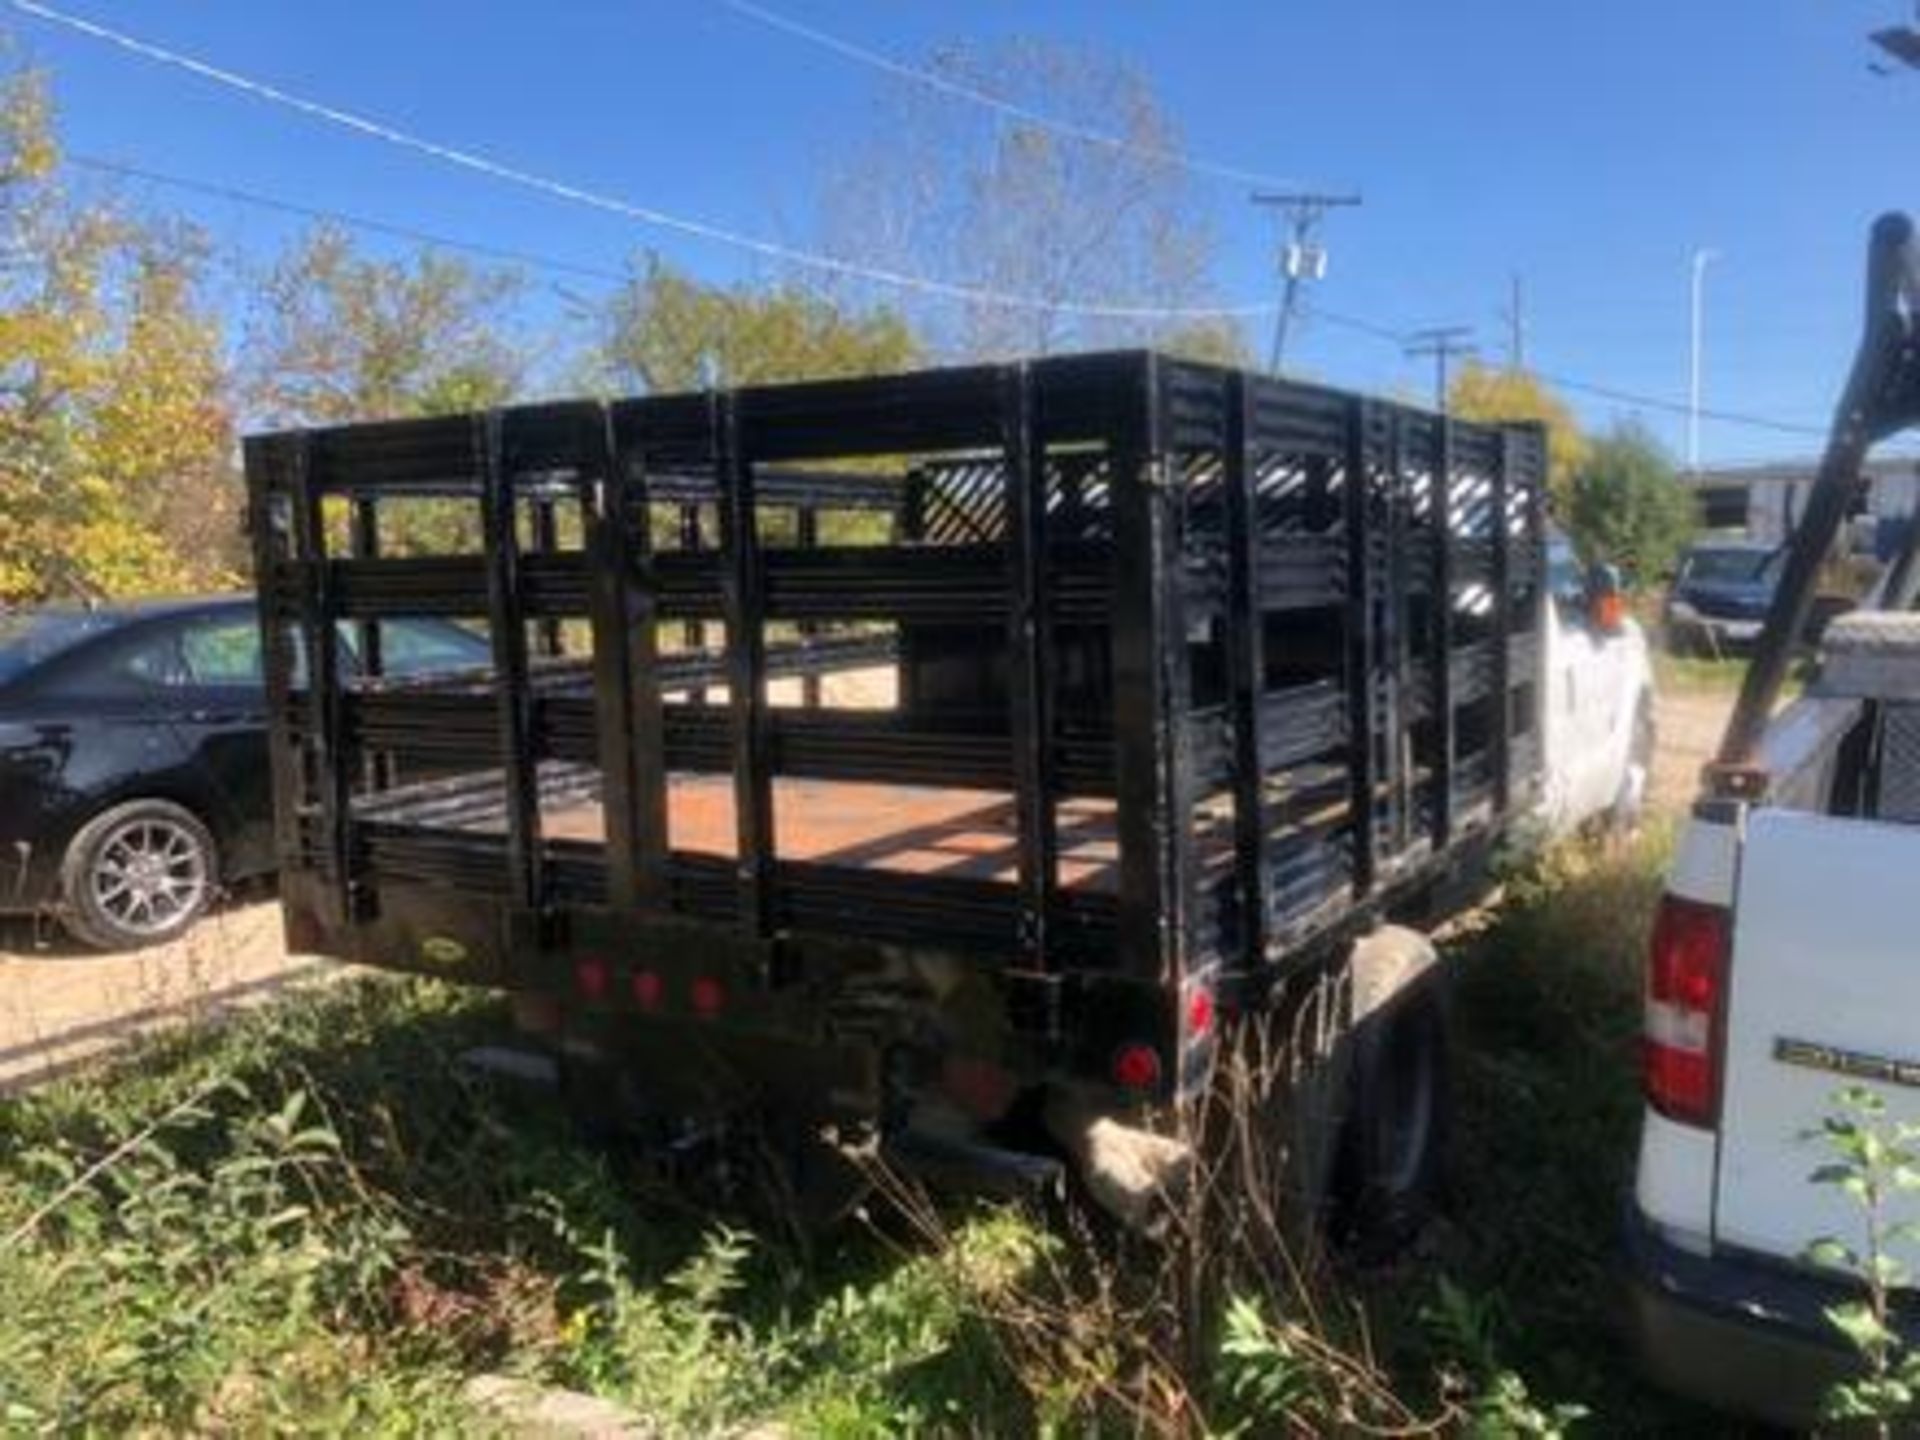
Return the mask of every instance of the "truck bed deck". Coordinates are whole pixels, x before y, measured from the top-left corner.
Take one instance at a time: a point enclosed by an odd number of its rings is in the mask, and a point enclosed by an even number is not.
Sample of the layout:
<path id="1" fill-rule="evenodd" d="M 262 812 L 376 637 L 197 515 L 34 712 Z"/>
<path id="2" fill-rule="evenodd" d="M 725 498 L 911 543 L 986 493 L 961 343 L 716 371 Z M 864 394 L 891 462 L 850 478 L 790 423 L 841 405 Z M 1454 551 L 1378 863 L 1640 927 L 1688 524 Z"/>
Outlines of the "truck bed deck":
<path id="1" fill-rule="evenodd" d="M 774 783 L 775 850 L 791 861 L 923 875 L 942 875 L 1008 882 L 1015 878 L 1018 856 L 1017 814 L 1011 793 L 872 782 L 781 778 Z M 675 774 L 668 778 L 670 848 L 698 856 L 738 858 L 737 816 L 731 780 L 719 775 Z M 1088 798 L 1063 804 L 1060 826 L 1060 885 L 1111 892 L 1118 855 L 1112 802 Z M 542 805 L 541 829 L 550 839 L 603 845 L 606 838 L 605 813 L 599 795 L 574 793 Z M 464 823 L 475 834 L 504 834 L 504 807 L 495 805 Z M 362 810 L 370 818 L 408 813 L 404 792 Z"/>

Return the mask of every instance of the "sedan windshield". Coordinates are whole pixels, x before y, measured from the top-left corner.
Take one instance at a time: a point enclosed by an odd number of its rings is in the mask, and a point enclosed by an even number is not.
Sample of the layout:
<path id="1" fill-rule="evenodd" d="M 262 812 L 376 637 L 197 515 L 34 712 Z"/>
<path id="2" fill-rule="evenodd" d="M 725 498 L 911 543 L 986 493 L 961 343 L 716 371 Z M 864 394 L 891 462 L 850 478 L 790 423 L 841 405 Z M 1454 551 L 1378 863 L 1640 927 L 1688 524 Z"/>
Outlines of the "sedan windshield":
<path id="1" fill-rule="evenodd" d="M 111 628 L 119 622 L 114 617 L 98 612 L 76 611 L 22 611 L 0 614 L 0 683 L 5 683 L 90 636 Z"/>
<path id="2" fill-rule="evenodd" d="M 1745 584 L 1771 580 L 1780 551 L 1729 548 L 1697 550 L 1689 556 L 1684 574 L 1688 581 L 1712 584 Z"/>

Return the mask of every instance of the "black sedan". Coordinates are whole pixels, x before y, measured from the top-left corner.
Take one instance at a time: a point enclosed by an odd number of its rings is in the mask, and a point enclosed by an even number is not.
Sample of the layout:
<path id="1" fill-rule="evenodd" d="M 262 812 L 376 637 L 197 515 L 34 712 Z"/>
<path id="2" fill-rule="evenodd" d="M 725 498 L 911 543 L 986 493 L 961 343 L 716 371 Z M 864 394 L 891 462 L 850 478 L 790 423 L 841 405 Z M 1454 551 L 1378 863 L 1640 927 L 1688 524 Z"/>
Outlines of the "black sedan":
<path id="1" fill-rule="evenodd" d="M 96 608 L 47 608 L 0 615 L 0 912 L 55 914 L 77 939 L 105 950 L 165 942 L 185 931 L 225 884 L 272 871 L 274 856 L 259 629 L 251 598 L 140 602 Z M 485 638 L 449 621 L 422 619 L 382 623 L 382 672 L 397 676 L 486 666 L 491 660 Z M 351 633 L 344 635 L 345 664 L 355 664 Z"/>

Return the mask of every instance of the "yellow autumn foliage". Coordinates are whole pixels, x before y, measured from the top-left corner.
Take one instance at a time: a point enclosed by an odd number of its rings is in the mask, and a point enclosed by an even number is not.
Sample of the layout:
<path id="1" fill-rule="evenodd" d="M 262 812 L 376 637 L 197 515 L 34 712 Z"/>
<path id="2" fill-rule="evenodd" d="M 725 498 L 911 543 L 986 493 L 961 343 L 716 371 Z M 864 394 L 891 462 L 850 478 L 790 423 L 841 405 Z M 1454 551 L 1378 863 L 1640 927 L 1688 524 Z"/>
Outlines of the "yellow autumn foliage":
<path id="1" fill-rule="evenodd" d="M 1574 476 L 1585 463 L 1591 447 L 1568 404 L 1531 373 L 1469 362 L 1460 370 L 1449 387 L 1449 412 L 1459 418 L 1485 422 L 1541 422 L 1548 427 L 1549 489 L 1554 514 L 1563 517 L 1569 513 Z"/>
<path id="2" fill-rule="evenodd" d="M 9 253 L 21 258 L 0 277 L 0 603 L 214 588 L 235 584 L 239 503 L 217 325 L 199 300 L 200 254 L 193 236 L 156 228 L 69 198 L 56 183 L 57 157 L 44 86 L 33 73 L 17 73 L 0 82 L 0 221 Z"/>

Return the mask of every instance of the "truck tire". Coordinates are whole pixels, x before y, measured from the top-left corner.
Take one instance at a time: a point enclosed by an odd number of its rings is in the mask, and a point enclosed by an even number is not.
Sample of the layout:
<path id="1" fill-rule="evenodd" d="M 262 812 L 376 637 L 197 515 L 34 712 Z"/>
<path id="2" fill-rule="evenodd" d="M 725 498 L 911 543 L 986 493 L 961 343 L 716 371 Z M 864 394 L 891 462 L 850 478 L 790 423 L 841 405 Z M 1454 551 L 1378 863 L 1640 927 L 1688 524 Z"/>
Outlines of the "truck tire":
<path id="1" fill-rule="evenodd" d="M 1404 1248 L 1430 1216 L 1443 1193 L 1449 1128 L 1448 1009 L 1440 978 L 1431 972 L 1363 1019 L 1351 1035 L 1351 1101 L 1342 1137 L 1336 1211 L 1337 1237 L 1365 1258 L 1382 1258 Z"/>
<path id="2" fill-rule="evenodd" d="M 1333 1237 L 1339 1210 L 1338 1181 L 1352 1090 L 1352 1059 L 1347 1026 L 1352 1000 L 1351 973 L 1340 969 L 1319 979 L 1294 1018 L 1290 1048 L 1294 1063 L 1278 1102 L 1276 1143 L 1281 1160 L 1278 1212 L 1286 1225 L 1289 1243 L 1301 1255 L 1323 1246 Z"/>

